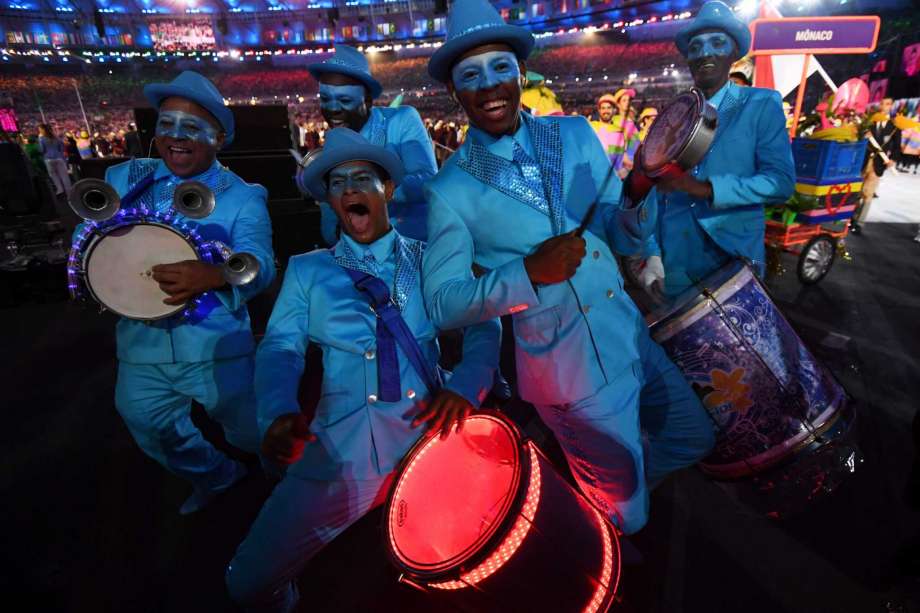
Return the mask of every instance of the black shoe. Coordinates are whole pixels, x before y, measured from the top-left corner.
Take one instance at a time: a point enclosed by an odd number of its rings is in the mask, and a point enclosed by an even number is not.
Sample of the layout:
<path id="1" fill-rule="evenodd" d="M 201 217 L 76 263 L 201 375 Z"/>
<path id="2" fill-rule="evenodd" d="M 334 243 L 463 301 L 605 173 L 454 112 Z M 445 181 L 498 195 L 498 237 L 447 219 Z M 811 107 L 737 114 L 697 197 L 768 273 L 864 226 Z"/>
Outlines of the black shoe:
<path id="1" fill-rule="evenodd" d="M 862 231 L 861 227 L 857 222 L 851 221 L 849 225 L 850 234 L 851 233 L 857 235 L 861 234 L 861 230 Z"/>

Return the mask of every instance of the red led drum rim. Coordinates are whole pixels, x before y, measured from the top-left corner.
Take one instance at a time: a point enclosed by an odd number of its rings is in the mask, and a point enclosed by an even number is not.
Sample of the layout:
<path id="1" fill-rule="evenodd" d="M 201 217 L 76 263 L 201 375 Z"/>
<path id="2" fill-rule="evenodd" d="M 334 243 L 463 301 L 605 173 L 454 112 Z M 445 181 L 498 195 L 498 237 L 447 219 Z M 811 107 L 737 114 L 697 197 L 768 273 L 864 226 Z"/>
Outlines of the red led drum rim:
<path id="1" fill-rule="evenodd" d="M 507 533 L 499 546 L 490 550 L 490 556 L 470 571 L 461 574 L 459 580 L 428 584 L 432 587 L 445 590 L 453 590 L 473 586 L 492 575 L 504 565 L 515 553 L 529 533 L 540 500 L 541 488 L 541 475 L 536 451 L 531 442 L 528 446 L 531 472 L 525 499 L 522 507 L 511 530 Z"/>
<path id="2" fill-rule="evenodd" d="M 523 480 L 529 482 L 531 469 L 528 462 L 523 461 L 522 452 L 524 445 L 522 436 L 516 426 L 506 418 L 495 412 L 483 411 L 466 419 L 487 418 L 497 422 L 508 430 L 511 437 L 516 443 L 517 469 L 512 487 L 514 494 L 506 505 L 501 520 L 497 521 L 489 537 L 476 543 L 467 549 L 464 554 L 439 564 L 422 567 L 402 558 L 391 527 L 396 519 L 398 494 L 403 482 L 403 477 L 408 470 L 437 440 L 437 433 L 431 433 L 419 440 L 406 456 L 398 472 L 399 477 L 396 481 L 388 497 L 386 508 L 385 539 L 391 562 L 401 571 L 410 577 L 428 582 L 453 579 L 464 572 L 463 567 L 476 567 L 491 555 L 505 539 L 515 521 L 518 517 L 526 496 L 526 491 L 520 485 Z"/>
<path id="3" fill-rule="evenodd" d="M 620 556 L 619 541 L 611 534 L 612 528 L 601 513 L 595 507 L 594 512 L 603 536 L 604 551 L 603 556 L 603 565 L 600 579 L 594 595 L 582 613 L 596 613 L 600 611 L 606 611 L 609 606 L 604 608 L 605 602 L 609 602 L 617 592 L 622 566 L 619 562 Z M 613 575 L 614 560 L 619 561 L 616 565 L 616 575 L 611 583 L 610 579 Z"/>

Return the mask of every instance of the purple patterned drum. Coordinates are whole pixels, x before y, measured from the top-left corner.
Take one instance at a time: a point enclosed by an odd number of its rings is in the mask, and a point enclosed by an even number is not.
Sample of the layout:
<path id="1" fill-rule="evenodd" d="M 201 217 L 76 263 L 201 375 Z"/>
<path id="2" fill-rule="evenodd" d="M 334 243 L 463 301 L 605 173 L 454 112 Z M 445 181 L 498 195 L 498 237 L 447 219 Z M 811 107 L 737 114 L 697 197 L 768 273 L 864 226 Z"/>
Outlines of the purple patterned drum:
<path id="1" fill-rule="evenodd" d="M 807 447 L 833 426 L 847 402 L 845 391 L 822 365 L 817 362 L 779 311 L 748 267 L 739 262 L 732 262 L 702 281 L 702 292 L 679 297 L 671 308 L 649 316 L 652 336 L 665 350 L 693 387 L 718 428 L 717 443 L 712 453 L 701 464 L 701 468 L 714 477 L 731 478 L 746 476 L 766 469 Z"/>

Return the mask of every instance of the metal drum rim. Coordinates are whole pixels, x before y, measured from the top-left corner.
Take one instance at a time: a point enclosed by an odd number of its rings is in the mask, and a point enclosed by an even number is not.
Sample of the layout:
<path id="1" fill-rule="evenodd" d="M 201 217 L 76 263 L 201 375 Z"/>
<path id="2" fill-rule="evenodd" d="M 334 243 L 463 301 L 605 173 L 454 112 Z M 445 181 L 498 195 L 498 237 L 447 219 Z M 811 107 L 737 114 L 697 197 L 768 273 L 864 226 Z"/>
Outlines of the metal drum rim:
<path id="1" fill-rule="evenodd" d="M 698 89 L 692 87 L 690 90 L 677 95 L 668 102 L 662 110 L 662 115 L 673 104 L 683 97 L 693 97 L 695 116 L 695 124 L 679 150 L 672 158 L 650 167 L 646 165 L 644 157 L 642 159 L 642 171 L 650 177 L 656 177 L 668 168 L 670 164 L 676 162 L 680 163 L 682 158 L 701 130 L 705 128 L 704 124 L 708 118 L 706 111 L 706 102 L 704 97 Z M 653 123 L 651 130 L 655 128 Z"/>
<path id="2" fill-rule="evenodd" d="M 487 418 L 497 422 L 506 428 L 516 444 L 517 468 L 512 486 L 514 493 L 505 507 L 504 514 L 496 524 L 489 536 L 474 543 L 450 560 L 424 567 L 412 566 L 397 553 L 398 548 L 390 529 L 390 522 L 398 489 L 406 468 L 427 443 L 438 435 L 429 433 L 417 441 L 403 459 L 397 471 L 397 476 L 387 497 L 385 508 L 383 537 L 390 561 L 404 574 L 414 579 L 430 583 L 457 579 L 466 572 L 477 567 L 489 557 L 503 541 L 510 531 L 522 509 L 526 498 L 527 488 L 521 486 L 530 482 L 532 468 L 526 448 L 528 441 L 513 422 L 496 411 L 480 411 L 467 418 Z"/>
<path id="3" fill-rule="evenodd" d="M 652 311 L 646 318 L 646 322 L 654 340 L 659 343 L 669 339 L 677 333 L 685 329 L 700 319 L 704 315 L 703 311 L 713 311 L 708 303 L 710 299 L 703 291 L 696 287 L 698 294 L 672 306 L 665 311 Z M 715 289 L 710 288 L 706 280 L 702 281 L 703 286 L 720 302 L 730 299 L 750 279 L 756 277 L 747 265 L 740 261 L 735 260 L 724 267 L 732 266 L 734 270 L 726 275 L 726 279 Z"/>
<path id="4" fill-rule="evenodd" d="M 90 283 L 88 266 L 91 254 L 102 240 L 109 234 L 118 229 L 130 226 L 148 225 L 161 227 L 169 230 L 177 235 L 190 246 L 193 252 L 200 258 L 198 250 L 191 240 L 179 230 L 170 224 L 157 221 L 143 220 L 115 224 L 108 226 L 90 241 L 86 248 L 86 252 L 81 261 L 81 274 L 84 285 L 93 300 L 115 315 L 136 321 L 157 321 L 171 317 L 181 312 L 188 306 L 188 302 L 178 305 L 167 314 L 155 317 L 138 317 L 124 314 L 112 308 L 99 298 Z"/>
<path id="5" fill-rule="evenodd" d="M 781 442 L 758 454 L 742 460 L 725 464 L 711 464 L 704 462 L 699 462 L 700 469 L 709 476 L 721 479 L 731 479 L 748 477 L 762 472 L 777 465 L 787 458 L 791 457 L 815 441 L 817 436 L 822 435 L 832 427 L 843 413 L 843 409 L 847 406 L 847 399 L 845 393 L 838 402 L 832 404 L 813 420 L 810 421 L 814 431 L 801 432 L 792 437 Z"/>

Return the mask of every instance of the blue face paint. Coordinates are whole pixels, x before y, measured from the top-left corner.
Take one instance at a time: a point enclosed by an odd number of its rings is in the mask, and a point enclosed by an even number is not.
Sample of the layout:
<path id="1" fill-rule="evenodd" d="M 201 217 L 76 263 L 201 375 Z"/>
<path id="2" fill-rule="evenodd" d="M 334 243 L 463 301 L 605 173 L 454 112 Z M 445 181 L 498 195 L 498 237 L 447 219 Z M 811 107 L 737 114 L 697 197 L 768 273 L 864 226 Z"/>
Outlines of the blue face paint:
<path id="1" fill-rule="evenodd" d="M 462 91 L 472 91 L 490 89 L 504 82 L 520 79 L 520 71 L 517 58 L 513 53 L 505 51 L 492 51 L 472 56 L 458 62 L 451 70 L 451 76 L 455 89 Z"/>
<path id="2" fill-rule="evenodd" d="M 178 140 L 185 139 L 202 143 L 213 146 L 217 145 L 219 131 L 210 123 L 200 116 L 176 110 L 159 111 L 155 132 L 156 137 L 171 137 Z"/>
<path id="3" fill-rule="evenodd" d="M 345 192 L 350 190 L 365 193 L 371 195 L 375 194 L 385 199 L 385 190 L 383 182 L 377 172 L 371 167 L 365 163 L 359 162 L 353 162 L 340 165 L 329 172 L 327 189 L 329 197 L 341 197 Z"/>
<path id="4" fill-rule="evenodd" d="M 321 83 L 319 85 L 320 107 L 325 110 L 334 111 L 342 110 L 353 112 L 360 108 L 365 102 L 366 89 L 360 85 L 332 85 Z"/>
<path id="5" fill-rule="evenodd" d="M 732 39 L 726 34 L 722 32 L 708 32 L 695 35 L 689 40 L 687 60 L 695 60 L 703 57 L 712 56 L 728 56 L 732 54 L 734 49 Z"/>

